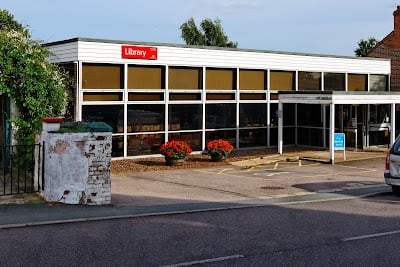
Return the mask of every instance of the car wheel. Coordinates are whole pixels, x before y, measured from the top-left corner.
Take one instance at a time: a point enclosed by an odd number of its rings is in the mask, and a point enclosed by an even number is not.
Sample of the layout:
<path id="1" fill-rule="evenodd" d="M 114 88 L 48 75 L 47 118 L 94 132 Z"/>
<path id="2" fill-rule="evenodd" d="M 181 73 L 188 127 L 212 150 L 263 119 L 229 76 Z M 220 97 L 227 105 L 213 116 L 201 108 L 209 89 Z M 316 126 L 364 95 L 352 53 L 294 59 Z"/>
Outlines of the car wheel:
<path id="1" fill-rule="evenodd" d="M 392 189 L 393 193 L 399 196 L 400 196 L 400 186 L 396 186 L 392 185 Z"/>

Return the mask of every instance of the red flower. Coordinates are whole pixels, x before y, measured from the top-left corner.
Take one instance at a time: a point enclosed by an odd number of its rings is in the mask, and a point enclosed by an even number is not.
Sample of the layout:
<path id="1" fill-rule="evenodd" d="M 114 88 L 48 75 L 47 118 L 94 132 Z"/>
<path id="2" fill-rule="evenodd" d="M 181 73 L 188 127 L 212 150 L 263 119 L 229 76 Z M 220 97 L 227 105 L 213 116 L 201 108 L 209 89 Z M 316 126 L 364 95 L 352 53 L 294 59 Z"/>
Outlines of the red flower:
<path id="1" fill-rule="evenodd" d="M 234 148 L 228 141 L 221 139 L 214 139 L 216 140 L 212 140 L 207 143 L 207 150 L 209 154 L 217 154 L 225 156 L 227 156 Z"/>
<path id="2" fill-rule="evenodd" d="M 171 140 L 161 145 L 160 149 L 160 153 L 166 157 L 174 159 L 183 159 L 192 152 L 192 150 L 190 146 L 186 142 L 182 141 Z"/>

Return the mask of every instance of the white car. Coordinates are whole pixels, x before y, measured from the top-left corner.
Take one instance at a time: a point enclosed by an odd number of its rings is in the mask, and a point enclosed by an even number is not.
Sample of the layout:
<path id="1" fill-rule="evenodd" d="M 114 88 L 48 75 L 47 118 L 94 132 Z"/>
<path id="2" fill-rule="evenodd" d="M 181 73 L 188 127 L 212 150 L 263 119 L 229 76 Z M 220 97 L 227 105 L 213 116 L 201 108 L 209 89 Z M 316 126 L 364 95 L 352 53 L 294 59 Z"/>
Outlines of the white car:
<path id="1" fill-rule="evenodd" d="M 400 136 L 398 137 L 397 137 L 394 143 L 388 152 L 386 158 L 385 168 L 384 175 L 386 184 L 390 185 L 392 187 L 392 191 L 396 194 L 400 195 Z"/>

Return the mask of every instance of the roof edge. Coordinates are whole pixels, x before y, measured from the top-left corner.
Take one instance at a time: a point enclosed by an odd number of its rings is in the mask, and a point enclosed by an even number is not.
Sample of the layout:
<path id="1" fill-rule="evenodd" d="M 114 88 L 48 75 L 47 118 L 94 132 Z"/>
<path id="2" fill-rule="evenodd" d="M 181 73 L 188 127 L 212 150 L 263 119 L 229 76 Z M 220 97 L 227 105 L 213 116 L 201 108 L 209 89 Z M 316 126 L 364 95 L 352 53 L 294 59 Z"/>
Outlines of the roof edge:
<path id="1" fill-rule="evenodd" d="M 218 47 L 212 46 L 206 46 L 190 45 L 170 43 L 145 42 L 139 41 L 116 40 L 108 39 L 103 39 L 80 37 L 75 37 L 68 39 L 46 43 L 43 45 L 46 47 L 76 42 L 87 42 L 108 43 L 112 43 L 131 44 L 153 46 L 163 46 L 176 47 L 198 49 L 219 50 L 230 51 L 253 52 L 264 53 L 268 53 L 288 55 L 310 56 L 319 57 L 327 57 L 342 58 L 364 60 L 369 60 L 390 61 L 390 59 L 374 57 L 367 57 L 345 56 L 337 55 L 319 54 L 296 52 L 269 50 L 256 49 L 238 48 Z"/>

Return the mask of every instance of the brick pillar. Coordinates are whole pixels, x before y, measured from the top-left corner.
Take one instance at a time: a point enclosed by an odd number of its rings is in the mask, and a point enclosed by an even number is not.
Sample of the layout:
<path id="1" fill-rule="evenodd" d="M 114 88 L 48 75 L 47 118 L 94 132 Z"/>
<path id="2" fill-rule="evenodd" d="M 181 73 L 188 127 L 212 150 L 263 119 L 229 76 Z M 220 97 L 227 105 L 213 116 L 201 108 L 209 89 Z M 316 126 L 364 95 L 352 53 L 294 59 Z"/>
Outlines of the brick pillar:
<path id="1" fill-rule="evenodd" d="M 68 204 L 106 205 L 111 203 L 111 185 L 110 172 L 112 144 L 112 132 L 76 132 L 78 133 L 47 132 L 43 131 L 41 137 L 44 148 L 44 189 L 42 193 L 44 197 L 47 201 L 55 201 Z"/>

